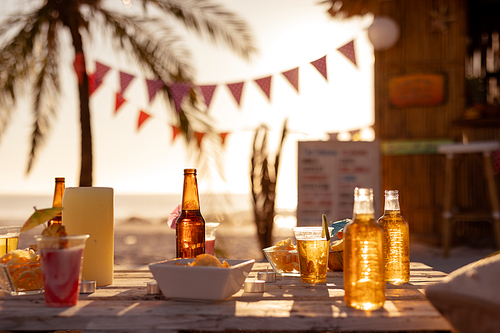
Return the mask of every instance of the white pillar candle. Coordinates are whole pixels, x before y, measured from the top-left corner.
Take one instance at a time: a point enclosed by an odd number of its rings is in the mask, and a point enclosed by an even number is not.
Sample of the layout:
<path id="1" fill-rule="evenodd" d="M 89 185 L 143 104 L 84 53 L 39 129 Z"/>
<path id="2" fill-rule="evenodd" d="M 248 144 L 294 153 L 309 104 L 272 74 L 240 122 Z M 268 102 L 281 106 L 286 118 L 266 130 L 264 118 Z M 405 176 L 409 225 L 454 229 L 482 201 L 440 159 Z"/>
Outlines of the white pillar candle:
<path id="1" fill-rule="evenodd" d="M 114 254 L 114 199 L 113 188 L 95 187 L 70 187 L 65 189 L 62 206 L 63 206 L 63 223 L 69 235 L 80 234 L 90 234 L 85 247 L 82 271 L 82 275 L 85 280 L 95 280 L 98 286 L 109 285 L 113 283 Z"/>

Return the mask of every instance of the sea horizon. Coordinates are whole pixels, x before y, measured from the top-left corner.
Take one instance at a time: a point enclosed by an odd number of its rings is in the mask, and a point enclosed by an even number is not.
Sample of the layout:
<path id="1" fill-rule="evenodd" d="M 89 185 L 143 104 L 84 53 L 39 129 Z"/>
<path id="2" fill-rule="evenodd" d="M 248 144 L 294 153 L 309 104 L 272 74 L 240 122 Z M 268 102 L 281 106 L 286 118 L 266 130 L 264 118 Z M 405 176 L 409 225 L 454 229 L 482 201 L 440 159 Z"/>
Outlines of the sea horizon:
<path id="1" fill-rule="evenodd" d="M 131 219 L 132 218 L 145 219 L 153 221 L 159 221 L 167 219 L 170 214 L 182 201 L 182 193 L 176 194 L 115 194 L 114 199 L 114 213 L 115 221 Z M 35 207 L 38 209 L 47 208 L 52 206 L 52 195 L 34 194 L 0 194 L 0 225 L 17 224 L 24 222 L 33 212 Z M 200 200 L 201 210 L 204 215 L 216 215 L 220 213 L 224 214 L 248 211 L 252 209 L 251 204 L 251 194 L 206 194 L 200 193 Z"/>

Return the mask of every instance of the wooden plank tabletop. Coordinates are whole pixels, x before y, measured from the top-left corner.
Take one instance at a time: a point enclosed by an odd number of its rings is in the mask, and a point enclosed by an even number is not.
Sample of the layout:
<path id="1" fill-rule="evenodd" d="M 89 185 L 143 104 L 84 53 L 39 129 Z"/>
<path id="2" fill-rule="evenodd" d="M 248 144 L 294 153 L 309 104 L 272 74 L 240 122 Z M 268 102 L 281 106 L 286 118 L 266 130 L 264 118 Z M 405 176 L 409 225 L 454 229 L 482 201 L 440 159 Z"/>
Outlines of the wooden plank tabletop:
<path id="1" fill-rule="evenodd" d="M 447 275 L 421 263 L 412 263 L 410 283 L 400 286 L 387 285 L 386 294 L 387 299 L 383 308 L 370 312 L 352 309 L 344 304 L 343 272 L 328 272 L 327 283 L 313 286 L 301 283 L 299 277 L 278 277 L 277 283 L 267 283 L 265 293 L 248 293 L 241 290 L 227 300 L 214 303 L 194 301 L 175 301 L 167 299 L 162 295 L 146 295 L 146 285 L 153 277 L 146 266 L 131 270 L 117 267 L 113 285 L 99 288 L 91 295 L 81 295 L 77 306 L 65 308 L 50 308 L 45 306 L 43 295 L 25 296 L 12 296 L 0 293 L 0 330 L 20 331 L 81 330 L 85 332 L 119 332 L 128 331 L 147 332 L 187 330 L 203 330 L 212 331 L 235 330 L 286 331 L 392 331 L 451 330 L 451 326 L 427 300 L 423 292 L 426 285 L 440 280 Z M 256 263 L 249 278 L 271 267 L 266 263 Z"/>

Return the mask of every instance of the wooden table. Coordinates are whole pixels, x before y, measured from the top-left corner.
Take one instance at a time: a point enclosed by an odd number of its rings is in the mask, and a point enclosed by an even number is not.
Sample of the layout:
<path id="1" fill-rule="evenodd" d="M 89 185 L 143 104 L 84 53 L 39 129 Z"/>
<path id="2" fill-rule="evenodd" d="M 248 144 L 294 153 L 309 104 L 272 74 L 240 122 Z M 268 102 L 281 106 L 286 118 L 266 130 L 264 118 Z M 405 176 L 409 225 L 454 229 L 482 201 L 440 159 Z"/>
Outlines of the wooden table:
<path id="1" fill-rule="evenodd" d="M 423 292 L 425 286 L 440 280 L 447 275 L 421 263 L 411 263 L 411 282 L 402 286 L 387 286 L 387 299 L 383 308 L 370 313 L 347 307 L 343 300 L 343 272 L 328 272 L 327 283 L 314 286 L 301 283 L 299 277 L 279 277 L 276 283 L 267 283 L 265 293 L 246 293 L 242 289 L 227 300 L 215 303 L 176 301 L 166 299 L 161 295 L 146 295 L 146 284 L 153 279 L 147 267 L 132 270 L 116 269 L 114 285 L 98 288 L 94 294 L 81 295 L 77 306 L 65 308 L 50 308 L 45 306 L 43 295 L 13 297 L 0 293 L 0 330 L 21 331 L 82 330 L 86 332 L 147 332 L 187 330 L 205 330 L 210 331 L 233 330 L 286 331 L 392 331 L 451 330 L 451 326 L 427 300 Z M 250 277 L 270 266 L 266 263 L 255 263 Z"/>

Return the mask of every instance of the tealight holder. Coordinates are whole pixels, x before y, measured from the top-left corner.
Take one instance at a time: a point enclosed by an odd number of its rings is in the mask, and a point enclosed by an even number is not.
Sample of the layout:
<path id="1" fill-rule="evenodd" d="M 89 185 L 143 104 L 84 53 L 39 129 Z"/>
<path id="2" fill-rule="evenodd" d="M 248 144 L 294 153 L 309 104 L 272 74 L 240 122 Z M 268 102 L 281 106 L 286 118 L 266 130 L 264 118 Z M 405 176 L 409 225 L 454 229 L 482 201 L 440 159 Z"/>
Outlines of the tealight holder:
<path id="1" fill-rule="evenodd" d="M 159 287 L 157 281 L 155 280 L 156 281 L 151 281 L 147 283 L 147 294 L 150 295 L 155 295 L 160 293 Z"/>
<path id="2" fill-rule="evenodd" d="M 246 280 L 244 284 L 244 291 L 250 293 L 263 293 L 265 290 L 265 281 L 256 279 L 249 279 L 251 280 Z"/>
<path id="3" fill-rule="evenodd" d="M 80 282 L 80 294 L 90 294 L 95 292 L 96 288 L 96 281 L 92 280 L 84 280 Z"/>
<path id="4" fill-rule="evenodd" d="M 258 272 L 257 275 L 257 279 L 265 281 L 267 283 L 275 283 L 276 281 L 276 274 L 273 270 L 273 272 L 265 271 L 267 272 Z"/>

